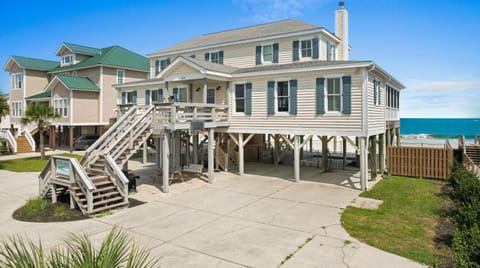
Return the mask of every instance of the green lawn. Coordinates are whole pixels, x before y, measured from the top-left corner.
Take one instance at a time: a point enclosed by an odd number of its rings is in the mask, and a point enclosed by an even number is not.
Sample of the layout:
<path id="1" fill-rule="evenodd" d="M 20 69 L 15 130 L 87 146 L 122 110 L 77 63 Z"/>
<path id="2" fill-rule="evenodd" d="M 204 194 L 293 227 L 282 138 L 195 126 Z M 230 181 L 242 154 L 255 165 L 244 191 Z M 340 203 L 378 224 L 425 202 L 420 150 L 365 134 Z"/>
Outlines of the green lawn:
<path id="1" fill-rule="evenodd" d="M 346 230 L 354 237 L 375 247 L 425 264 L 432 265 L 439 263 L 441 258 L 451 253 L 447 247 L 437 249 L 434 242 L 437 224 L 440 218 L 441 209 L 448 198 L 441 189 L 445 182 L 402 177 L 391 177 L 384 179 L 367 192 L 363 192 L 360 196 L 383 200 L 384 202 L 378 210 L 370 210 L 351 207 L 347 207 L 342 216 L 342 223 Z"/>
<path id="2" fill-rule="evenodd" d="M 50 157 L 46 155 L 46 160 L 40 160 L 40 157 L 36 157 L 16 159 L 0 161 L 0 169 L 3 169 L 15 172 L 38 172 L 43 170 L 48 161 Z M 73 157 L 79 159 L 83 156 L 75 154 L 63 153 L 65 154 L 58 154 L 58 156 Z"/>

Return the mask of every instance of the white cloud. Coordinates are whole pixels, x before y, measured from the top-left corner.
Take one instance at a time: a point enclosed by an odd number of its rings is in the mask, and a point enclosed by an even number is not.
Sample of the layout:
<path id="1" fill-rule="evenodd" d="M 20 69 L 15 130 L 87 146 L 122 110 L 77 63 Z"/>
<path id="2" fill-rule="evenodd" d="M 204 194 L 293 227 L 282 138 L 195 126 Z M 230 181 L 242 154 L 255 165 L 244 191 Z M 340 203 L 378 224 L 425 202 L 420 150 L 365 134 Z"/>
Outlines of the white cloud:
<path id="1" fill-rule="evenodd" d="M 313 4 L 318 5 L 322 2 L 326 2 L 324 0 L 259 0 L 232 0 L 237 4 L 247 13 L 247 20 L 256 23 L 267 22 L 295 17 L 301 16 L 303 10 L 312 6 Z"/>
<path id="2" fill-rule="evenodd" d="M 408 90 L 415 91 L 424 91 L 428 92 L 435 91 L 433 92 L 445 91 L 473 89 L 480 89 L 480 80 L 475 80 L 471 81 L 421 81 L 407 82 L 406 85 Z"/>

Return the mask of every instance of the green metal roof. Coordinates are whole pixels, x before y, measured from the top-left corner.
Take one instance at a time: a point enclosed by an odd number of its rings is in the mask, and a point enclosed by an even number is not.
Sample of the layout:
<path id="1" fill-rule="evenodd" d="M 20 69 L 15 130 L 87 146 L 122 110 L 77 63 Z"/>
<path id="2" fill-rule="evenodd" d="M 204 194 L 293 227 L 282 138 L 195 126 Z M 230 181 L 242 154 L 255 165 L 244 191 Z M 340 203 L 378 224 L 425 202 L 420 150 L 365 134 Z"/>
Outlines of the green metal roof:
<path id="1" fill-rule="evenodd" d="M 126 49 L 118 46 L 110 46 L 112 47 L 102 48 L 100 53 L 94 56 L 84 60 L 76 64 L 62 67 L 55 68 L 49 72 L 55 73 L 97 66 L 98 65 L 105 65 L 122 68 L 132 69 L 137 70 L 144 71 L 148 72 L 150 64 L 149 59 Z"/>
<path id="2" fill-rule="evenodd" d="M 59 62 L 55 61 L 46 60 L 31 58 L 19 56 L 11 56 L 11 57 L 21 68 L 38 70 L 47 71 L 51 70 L 58 67 L 59 66 Z"/>
<path id="3" fill-rule="evenodd" d="M 64 42 L 62 45 L 66 46 L 68 49 L 72 51 L 72 53 L 76 54 L 87 55 L 93 56 L 101 53 L 101 49 L 85 46 L 69 43 Z"/>
<path id="4" fill-rule="evenodd" d="M 97 91 L 101 90 L 88 78 L 84 77 L 71 76 L 63 75 L 57 75 L 56 78 L 60 80 L 68 89 L 74 90 L 76 89 L 93 91 Z"/>
<path id="5" fill-rule="evenodd" d="M 29 100 L 40 99 L 46 98 L 50 98 L 51 96 L 51 91 L 47 91 L 43 92 L 30 96 L 25 99 Z"/>

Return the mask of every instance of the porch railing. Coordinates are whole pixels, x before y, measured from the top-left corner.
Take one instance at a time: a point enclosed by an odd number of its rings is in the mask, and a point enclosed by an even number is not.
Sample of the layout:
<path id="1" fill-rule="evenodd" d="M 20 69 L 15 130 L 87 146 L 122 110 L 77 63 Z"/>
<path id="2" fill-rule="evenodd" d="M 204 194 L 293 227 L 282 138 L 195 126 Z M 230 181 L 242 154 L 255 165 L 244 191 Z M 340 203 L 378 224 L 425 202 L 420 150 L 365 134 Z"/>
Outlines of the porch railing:
<path id="1" fill-rule="evenodd" d="M 24 132 L 25 137 L 32 149 L 32 151 L 36 151 L 36 145 L 35 141 L 32 136 L 30 132 L 30 130 L 26 129 Z M 39 134 L 42 135 L 42 133 Z"/>
<path id="2" fill-rule="evenodd" d="M 385 116 L 385 120 L 389 121 L 392 120 L 396 120 L 394 121 L 400 120 L 400 116 L 399 109 L 393 108 L 391 108 L 387 107 L 386 109 Z"/>
<path id="3" fill-rule="evenodd" d="M 0 130 L 0 138 L 6 140 L 10 149 L 13 153 L 17 153 L 17 143 L 14 136 L 13 135 L 10 131 L 11 130 Z"/>
<path id="4" fill-rule="evenodd" d="M 206 122 L 228 122 L 228 105 L 222 105 L 198 103 L 182 103 L 176 102 L 174 103 L 159 103 L 154 105 L 155 107 L 154 121 L 155 125 L 170 125 L 171 129 L 175 129 L 175 125 L 190 122 L 194 120 L 200 120 Z"/>

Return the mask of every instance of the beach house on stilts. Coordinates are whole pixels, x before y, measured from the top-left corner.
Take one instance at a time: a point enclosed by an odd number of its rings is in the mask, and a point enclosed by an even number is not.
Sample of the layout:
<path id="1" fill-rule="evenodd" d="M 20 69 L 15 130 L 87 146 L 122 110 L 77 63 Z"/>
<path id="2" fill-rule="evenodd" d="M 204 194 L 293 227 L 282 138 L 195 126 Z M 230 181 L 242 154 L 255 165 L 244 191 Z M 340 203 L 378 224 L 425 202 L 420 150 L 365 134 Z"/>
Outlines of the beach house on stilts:
<path id="1" fill-rule="evenodd" d="M 384 170 L 386 138 L 390 144 L 399 131 L 392 131 L 399 127 L 398 103 L 399 93 L 404 87 L 400 82 L 373 61 L 349 61 L 348 12 L 341 1 L 335 13 L 335 33 L 322 27 L 295 20 L 287 20 L 202 35 L 150 54 L 150 79 L 114 85 L 118 92 L 117 101 L 120 114 L 118 119 L 96 143 L 88 149 L 81 163 L 86 168 L 117 175 L 120 181 L 124 181 L 117 168 L 112 169 L 112 162 L 121 167 L 125 165 L 129 157 L 150 139 L 154 141 L 156 166 L 161 172 L 163 191 L 168 193 L 170 174 L 186 169 L 190 171 L 201 163 L 200 159 L 205 158 L 209 183 L 214 183 L 214 168 L 237 172 L 241 175 L 246 171 L 244 161 L 253 152 L 245 151 L 250 143 L 263 144 L 263 149 L 256 151 L 257 156 L 266 151 L 272 154 L 272 163 L 279 164 L 284 155 L 283 146 L 293 151 L 293 180 L 301 180 L 301 150 L 314 138 L 322 141 L 322 167 L 327 168 L 327 144 L 333 137 L 337 137 L 359 152 L 360 177 L 362 191 L 368 188 L 369 153 L 381 157 L 371 157 L 370 164 L 374 176 L 378 170 L 381 174 Z"/>

